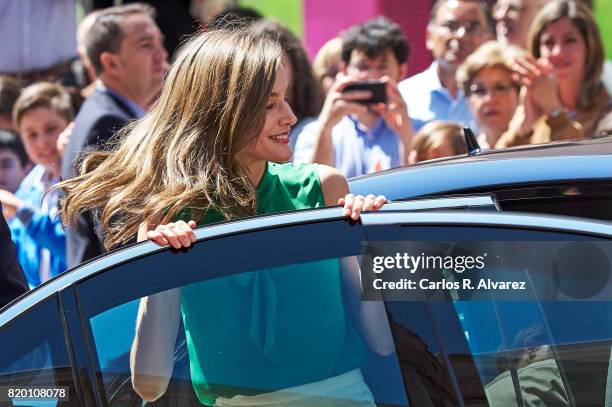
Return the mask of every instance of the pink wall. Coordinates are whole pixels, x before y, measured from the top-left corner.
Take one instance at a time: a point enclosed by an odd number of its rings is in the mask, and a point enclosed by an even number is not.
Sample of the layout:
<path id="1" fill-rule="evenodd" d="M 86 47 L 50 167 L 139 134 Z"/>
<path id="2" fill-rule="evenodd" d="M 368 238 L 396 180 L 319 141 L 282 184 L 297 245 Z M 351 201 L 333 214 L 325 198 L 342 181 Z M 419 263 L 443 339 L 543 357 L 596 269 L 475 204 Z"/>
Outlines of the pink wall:
<path id="1" fill-rule="evenodd" d="M 304 40 L 311 59 L 324 43 L 352 25 L 361 23 L 379 15 L 383 15 L 400 25 L 411 45 L 411 52 L 409 60 L 409 76 L 424 70 L 431 63 L 431 55 L 425 47 L 425 33 L 432 0 L 303 0 L 305 21 L 304 32 Z"/>
<path id="2" fill-rule="evenodd" d="M 384 15 L 392 20 L 400 26 L 406 35 L 411 47 L 409 62 L 409 76 L 417 73 L 427 68 L 431 61 L 431 53 L 426 49 L 425 42 L 425 35 L 430 13 L 431 4 L 431 0 L 380 0 L 380 14 Z"/>
<path id="3" fill-rule="evenodd" d="M 361 23 L 379 14 L 379 0 L 361 0 L 357 2 L 354 0 L 304 0 L 304 8 L 305 26 L 304 30 L 305 38 L 305 42 L 310 56 L 313 57 L 322 45 L 328 40 L 336 36 L 343 30 L 355 24 Z"/>

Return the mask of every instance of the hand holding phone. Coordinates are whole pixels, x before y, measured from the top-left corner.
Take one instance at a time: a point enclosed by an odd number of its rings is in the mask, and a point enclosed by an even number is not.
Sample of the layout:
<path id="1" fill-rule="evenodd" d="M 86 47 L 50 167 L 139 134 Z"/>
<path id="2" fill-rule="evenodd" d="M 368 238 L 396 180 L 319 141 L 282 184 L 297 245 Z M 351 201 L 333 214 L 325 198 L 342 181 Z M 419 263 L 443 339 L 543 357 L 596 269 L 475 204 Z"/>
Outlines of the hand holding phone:
<path id="1" fill-rule="evenodd" d="M 353 91 L 370 91 L 372 96 L 368 99 L 356 100 L 357 103 L 366 104 L 375 104 L 380 103 L 387 104 L 387 95 L 386 86 L 385 82 L 378 80 L 363 80 L 349 85 L 345 87 L 342 91 L 342 93 Z"/>

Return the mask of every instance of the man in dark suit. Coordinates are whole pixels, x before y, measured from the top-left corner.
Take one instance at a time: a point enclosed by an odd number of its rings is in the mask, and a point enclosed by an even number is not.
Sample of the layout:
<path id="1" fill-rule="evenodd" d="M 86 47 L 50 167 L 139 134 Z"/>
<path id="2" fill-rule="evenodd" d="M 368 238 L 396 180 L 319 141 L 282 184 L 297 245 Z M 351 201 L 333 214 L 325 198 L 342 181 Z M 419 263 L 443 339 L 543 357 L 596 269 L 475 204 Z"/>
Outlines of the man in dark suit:
<path id="1" fill-rule="evenodd" d="M 110 148 L 108 142 L 126 123 L 143 115 L 146 108 L 159 92 L 163 78 L 167 69 L 167 54 L 163 46 L 163 36 L 154 21 L 154 8 L 140 3 L 101 10 L 85 37 L 86 52 L 99 78 L 95 90 L 82 106 L 75 120 L 74 129 L 64 153 L 62 173 L 62 179 L 74 178 L 78 171 L 78 163 L 82 154 L 88 151 Z M 86 214 L 79 219 L 78 226 L 67 230 L 67 258 L 69 269 L 102 253 L 103 247 L 98 234 L 94 230 L 94 221 L 91 214 Z"/>
<path id="2" fill-rule="evenodd" d="M 2 213 L 2 207 L 0 202 L 0 308 L 4 306 L 22 294 L 28 291 L 28 285 L 17 259 L 16 250 L 11 238 L 11 234 L 6 221 Z"/>

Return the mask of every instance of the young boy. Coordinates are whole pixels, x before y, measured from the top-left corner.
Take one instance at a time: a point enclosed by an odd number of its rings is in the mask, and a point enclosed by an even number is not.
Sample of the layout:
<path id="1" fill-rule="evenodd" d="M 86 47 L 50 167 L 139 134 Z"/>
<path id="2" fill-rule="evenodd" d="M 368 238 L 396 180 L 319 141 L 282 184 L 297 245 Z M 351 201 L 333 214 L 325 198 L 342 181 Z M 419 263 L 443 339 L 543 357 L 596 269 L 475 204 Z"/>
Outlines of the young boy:
<path id="1" fill-rule="evenodd" d="M 0 129 L 0 190 L 4 190 L 12 193 L 16 192 L 20 184 L 30 169 L 30 163 L 19 135 L 9 130 Z"/>
<path id="2" fill-rule="evenodd" d="M 405 103 L 397 90 L 397 82 L 407 74 L 408 66 L 409 45 L 400 27 L 385 18 L 380 17 L 349 29 L 342 39 L 342 61 L 339 77 L 327 95 L 322 111 L 317 121 L 307 125 L 298 137 L 294 155 L 294 162 L 313 162 L 334 166 L 343 172 L 347 178 L 399 166 L 406 162 L 404 152 L 408 151 L 413 134 Z M 343 92 L 346 87 L 362 80 L 377 80 L 385 83 L 387 102 L 374 104 L 359 103 L 372 97 L 370 91 L 351 91 Z"/>
<path id="3" fill-rule="evenodd" d="M 9 225 L 17 250 L 18 257 L 29 284 L 33 287 L 66 270 L 66 249 L 65 234 L 58 212 L 59 191 L 46 192 L 59 180 L 62 161 L 62 157 L 57 148 L 57 138 L 73 118 L 72 104 L 68 93 L 59 85 L 42 82 L 30 86 L 24 89 L 16 103 L 13 112 L 13 121 L 21 136 L 25 149 L 35 166 L 24 179 L 14 195 L 7 192 L 0 195 L 5 214 L 10 218 Z"/>

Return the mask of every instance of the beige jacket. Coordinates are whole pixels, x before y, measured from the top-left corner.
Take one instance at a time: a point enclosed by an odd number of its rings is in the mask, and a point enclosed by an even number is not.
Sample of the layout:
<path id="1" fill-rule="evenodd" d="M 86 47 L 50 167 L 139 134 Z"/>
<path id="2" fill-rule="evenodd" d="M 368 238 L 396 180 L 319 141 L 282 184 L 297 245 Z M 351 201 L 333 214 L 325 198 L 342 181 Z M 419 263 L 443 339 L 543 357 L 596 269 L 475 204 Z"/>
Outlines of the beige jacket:
<path id="1" fill-rule="evenodd" d="M 523 104 L 518 107 L 509 125 L 508 129 L 500 138 L 495 147 L 500 148 L 522 145 L 547 143 L 552 141 L 569 140 L 595 137 L 598 124 L 611 109 L 612 105 L 610 97 L 604 87 L 602 87 L 591 107 L 587 109 L 577 111 L 576 115 L 572 118 L 565 112 L 553 118 L 542 116 L 534 123 L 532 132 L 526 135 L 522 136 L 519 130 L 525 114 Z"/>

